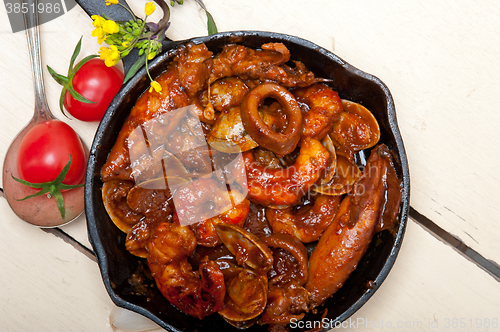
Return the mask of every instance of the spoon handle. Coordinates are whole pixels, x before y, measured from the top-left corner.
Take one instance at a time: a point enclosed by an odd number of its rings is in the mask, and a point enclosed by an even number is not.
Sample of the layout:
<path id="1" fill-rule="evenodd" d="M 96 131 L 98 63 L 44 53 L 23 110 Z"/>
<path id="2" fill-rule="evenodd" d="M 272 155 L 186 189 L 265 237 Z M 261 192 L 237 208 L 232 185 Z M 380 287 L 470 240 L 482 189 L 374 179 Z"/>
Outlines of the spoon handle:
<path id="1" fill-rule="evenodd" d="M 29 51 L 31 58 L 31 63 L 34 83 L 35 103 L 35 109 L 33 117 L 33 121 L 36 122 L 45 120 L 54 119 L 54 117 L 49 108 L 46 99 L 44 87 L 41 62 L 40 42 L 38 24 L 38 0 L 21 0 L 28 5 L 28 10 L 23 13 Z"/>

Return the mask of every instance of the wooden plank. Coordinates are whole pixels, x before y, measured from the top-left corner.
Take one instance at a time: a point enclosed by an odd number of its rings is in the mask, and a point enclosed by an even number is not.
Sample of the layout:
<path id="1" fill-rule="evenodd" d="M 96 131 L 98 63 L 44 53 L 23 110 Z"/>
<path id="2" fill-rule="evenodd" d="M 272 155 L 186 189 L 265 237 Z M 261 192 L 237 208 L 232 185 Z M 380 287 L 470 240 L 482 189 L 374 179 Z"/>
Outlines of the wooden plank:
<path id="1" fill-rule="evenodd" d="M 96 263 L 60 239 L 16 218 L 3 198 L 0 202 L 0 213 L 2 217 L 2 232 L 0 232 L 0 247 L 2 267 L 0 271 L 0 279 L 3 285 L 0 291 L 0 331 L 110 331 L 108 321 L 109 313 L 114 306 L 106 292 Z"/>
<path id="2" fill-rule="evenodd" d="M 500 134 L 495 130 L 500 118 L 496 108 L 500 100 L 500 62 L 495 58 L 499 52 L 500 4 L 496 2 L 450 1 L 434 2 L 421 0 L 413 2 L 331 1 L 319 1 L 314 5 L 295 0 L 287 2 L 220 0 L 203 0 L 216 20 L 220 31 L 239 30 L 262 30 L 282 32 L 308 39 L 336 53 L 350 63 L 381 78 L 389 87 L 395 99 L 400 127 L 404 137 L 412 174 L 412 206 L 486 257 L 499 261 L 500 226 L 494 218 L 500 213 L 496 191 L 499 186 L 497 157 L 491 143 L 499 140 Z M 0 330 L 9 331 L 62 331 L 111 331 L 107 319 L 112 305 L 104 289 L 96 264 L 62 240 L 20 221 L 9 209 L 5 200 L 0 200 L 3 230 L 0 234 L 1 279 L 6 286 L 0 292 Z M 410 221 L 401 253 L 387 280 L 371 299 L 352 319 L 376 322 L 408 323 L 422 322 L 422 332 L 446 329 L 446 318 L 452 324 L 463 318 L 468 325 L 462 331 L 485 331 L 487 319 L 499 319 L 499 282 Z M 33 88 L 24 32 L 11 34 L 5 10 L 0 12 L 1 70 L 0 156 L 2 160 L 13 136 L 30 120 L 33 107 Z M 91 19 L 77 6 L 64 16 L 41 26 L 43 66 L 49 64 L 58 72 L 64 73 L 76 42 L 83 34 L 82 56 L 97 52 L 99 47 L 91 35 Z M 192 0 L 172 9 L 172 25 L 168 31 L 168 37 L 178 40 L 206 34 L 205 15 Z M 98 124 L 65 119 L 58 109 L 59 87 L 44 69 L 47 97 L 54 114 L 74 127 L 89 147 Z M 88 247 L 85 216 L 62 229 Z M 139 1 L 133 3 L 138 13 L 142 12 L 143 3 Z"/>
<path id="3" fill-rule="evenodd" d="M 349 321 L 350 326 L 365 331 L 395 330 L 416 331 L 485 331 L 491 329 L 495 321 L 498 329 L 500 322 L 500 300 L 497 295 L 500 291 L 500 284 L 492 276 L 477 268 L 475 264 L 458 255 L 454 249 L 436 239 L 414 222 L 410 220 L 401 250 L 394 266 L 386 280 L 374 295 Z"/>

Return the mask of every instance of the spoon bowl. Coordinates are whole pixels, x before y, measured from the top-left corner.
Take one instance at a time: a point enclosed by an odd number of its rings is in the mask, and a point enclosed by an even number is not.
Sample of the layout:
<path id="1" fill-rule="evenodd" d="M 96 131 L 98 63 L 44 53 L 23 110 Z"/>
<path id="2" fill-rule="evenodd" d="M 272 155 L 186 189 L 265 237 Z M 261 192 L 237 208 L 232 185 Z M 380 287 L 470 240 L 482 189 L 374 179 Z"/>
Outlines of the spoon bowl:
<path id="1" fill-rule="evenodd" d="M 37 124 L 47 120 L 32 120 L 16 137 L 11 144 L 6 154 L 3 167 L 3 186 L 4 194 L 10 206 L 19 218 L 33 225 L 41 227 L 55 227 L 64 225 L 72 221 L 82 214 L 84 207 L 84 188 L 82 187 L 70 190 L 62 193 L 65 205 L 65 219 L 62 218 L 55 199 L 50 199 L 44 195 L 32 198 L 22 201 L 20 199 L 29 195 L 35 194 L 38 190 L 24 185 L 14 180 L 13 177 L 19 178 L 17 167 L 17 158 L 19 146 L 26 133 Z M 88 159 L 88 150 L 85 146 L 85 154 Z"/>

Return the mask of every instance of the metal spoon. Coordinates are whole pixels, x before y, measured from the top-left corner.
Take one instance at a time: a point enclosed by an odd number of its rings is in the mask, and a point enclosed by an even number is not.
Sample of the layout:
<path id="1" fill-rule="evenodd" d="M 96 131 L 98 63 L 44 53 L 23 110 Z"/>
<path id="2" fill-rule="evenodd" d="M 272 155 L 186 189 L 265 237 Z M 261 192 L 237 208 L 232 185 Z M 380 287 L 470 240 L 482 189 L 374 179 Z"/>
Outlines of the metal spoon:
<path id="1" fill-rule="evenodd" d="M 20 143 L 28 131 L 37 124 L 49 120 L 56 119 L 50 110 L 46 101 L 41 64 L 40 45 L 38 26 L 38 5 L 37 0 L 22 0 L 28 4 L 28 9 L 35 9 L 34 13 L 30 10 L 23 14 L 28 45 L 30 53 L 34 84 L 35 98 L 34 114 L 31 120 L 18 134 L 11 144 L 5 156 L 2 178 L 4 195 L 12 209 L 20 218 L 29 223 L 41 227 L 54 227 L 66 224 L 75 219 L 84 211 L 84 187 L 63 192 L 66 214 L 64 220 L 60 215 L 55 199 L 50 199 L 44 195 L 21 201 L 19 199 L 37 192 L 37 190 L 23 185 L 14 180 L 12 176 L 19 178 L 17 167 L 17 155 Z M 83 143 L 87 157 L 88 157 L 88 149 Z"/>

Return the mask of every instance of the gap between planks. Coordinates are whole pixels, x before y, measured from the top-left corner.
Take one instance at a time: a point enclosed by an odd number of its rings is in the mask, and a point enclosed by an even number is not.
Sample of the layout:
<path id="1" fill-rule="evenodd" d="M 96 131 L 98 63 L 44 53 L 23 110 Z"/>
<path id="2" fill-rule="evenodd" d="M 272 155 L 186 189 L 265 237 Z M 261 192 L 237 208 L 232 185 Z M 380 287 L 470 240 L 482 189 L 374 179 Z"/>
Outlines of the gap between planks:
<path id="1" fill-rule="evenodd" d="M 486 258 L 476 251 L 468 246 L 461 240 L 443 229 L 431 220 L 417 211 L 412 207 L 410 205 L 409 216 L 413 220 L 427 231 L 438 239 L 451 246 L 463 256 L 474 263 L 493 277 L 496 281 L 500 282 L 500 265 L 494 261 Z"/>

